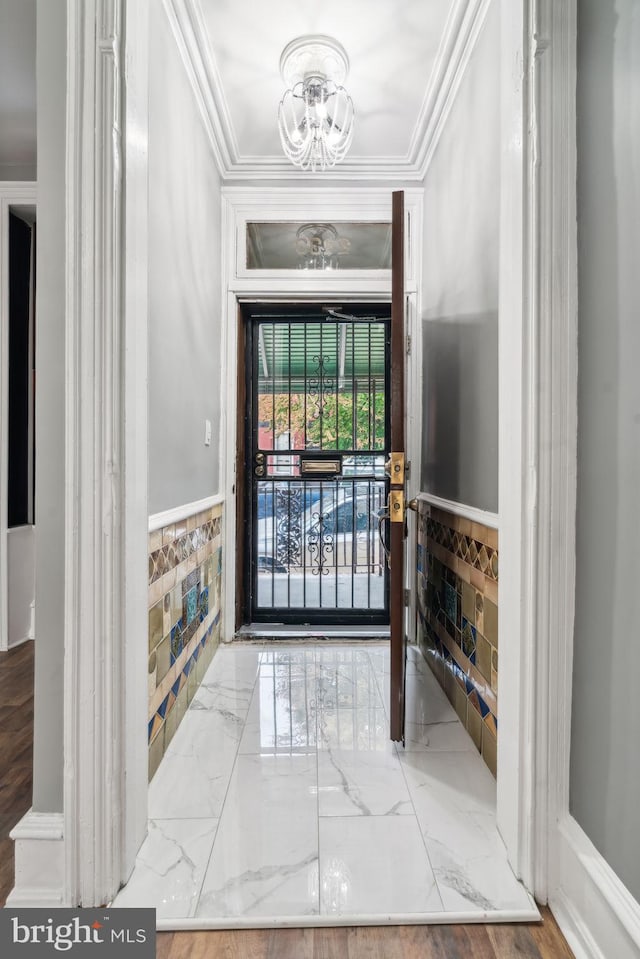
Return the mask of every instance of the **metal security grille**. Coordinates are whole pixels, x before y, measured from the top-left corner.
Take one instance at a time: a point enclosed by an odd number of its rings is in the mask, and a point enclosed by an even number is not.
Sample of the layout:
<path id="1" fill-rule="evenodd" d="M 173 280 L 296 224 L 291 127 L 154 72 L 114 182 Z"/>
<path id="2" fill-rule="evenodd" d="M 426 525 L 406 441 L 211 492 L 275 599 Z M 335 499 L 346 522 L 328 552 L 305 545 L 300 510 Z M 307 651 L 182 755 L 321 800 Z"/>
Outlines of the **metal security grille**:
<path id="1" fill-rule="evenodd" d="M 270 315 L 251 317 L 251 343 L 250 490 L 250 542 L 248 572 L 250 583 L 250 615 L 254 622 L 328 623 L 384 623 L 388 621 L 388 587 L 384 553 L 378 536 L 379 514 L 385 503 L 387 486 L 384 465 L 388 450 L 389 318 L 340 318 L 324 315 L 300 317 Z"/>

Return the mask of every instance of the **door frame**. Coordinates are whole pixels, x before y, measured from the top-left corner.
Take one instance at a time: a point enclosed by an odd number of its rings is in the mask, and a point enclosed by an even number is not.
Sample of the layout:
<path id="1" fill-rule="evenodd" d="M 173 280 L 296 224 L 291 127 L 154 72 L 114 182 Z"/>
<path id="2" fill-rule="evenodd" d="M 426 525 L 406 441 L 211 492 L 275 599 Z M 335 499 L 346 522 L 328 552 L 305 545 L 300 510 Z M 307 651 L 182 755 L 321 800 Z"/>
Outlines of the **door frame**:
<path id="1" fill-rule="evenodd" d="M 37 201 L 37 184 L 31 181 L 0 182 L 0 652 L 9 650 L 8 603 L 8 429 L 9 318 L 9 215 L 15 206 L 35 206 Z"/>
<path id="2" fill-rule="evenodd" d="M 245 223 L 252 221 L 309 220 L 315 215 L 323 221 L 391 221 L 391 187 L 372 189 L 303 189 L 222 187 L 223 313 L 225 317 L 223 350 L 224 364 L 221 445 L 222 481 L 225 499 L 223 564 L 224 588 L 223 593 L 222 638 L 229 643 L 235 634 L 237 591 L 236 553 L 238 544 L 236 483 L 238 428 L 238 307 L 243 302 L 279 302 L 322 303 L 329 299 L 347 305 L 351 302 L 391 302 L 391 271 L 343 270 L 326 275 L 301 276 L 299 271 L 254 271 L 259 276 L 253 278 L 243 265 Z M 412 345 L 407 372 L 407 389 L 421 389 L 422 371 L 419 367 L 421 327 L 417 320 L 420 315 L 420 284 L 423 191 L 419 187 L 405 190 L 405 246 L 407 253 L 405 284 L 405 300 L 407 305 L 406 332 Z M 416 414 L 407 425 L 407 457 L 419 465 L 421 440 L 419 418 Z M 417 466 L 408 482 L 408 495 L 417 495 L 420 470 Z M 415 549 L 415 541 L 409 540 L 408 549 Z"/>
<path id="3" fill-rule="evenodd" d="M 575 93 L 577 0 L 501 0 L 501 159 L 499 381 L 500 636 L 500 727 L 511 732 L 498 738 L 498 824 L 516 873 L 541 902 L 556 902 L 566 860 L 561 835 L 569 816 L 569 764 L 575 583 L 575 529 L 577 450 L 577 278 Z"/>
<path id="4" fill-rule="evenodd" d="M 319 301 L 294 304 L 275 302 L 267 307 L 265 316 L 261 316 L 264 303 L 248 300 L 238 304 L 238 341 L 244 351 L 239 353 L 237 403 L 237 439 L 236 456 L 237 496 L 236 530 L 244 529 L 243 535 L 237 535 L 236 560 L 236 629 L 250 624 L 268 631 L 271 626 L 289 625 L 302 616 L 311 620 L 305 628 L 313 632 L 325 626 L 330 629 L 349 624 L 363 630 L 377 631 L 385 626 L 390 614 L 389 576 L 383 589 L 386 598 L 386 609 L 377 609 L 366 622 L 366 607 L 351 608 L 325 607 L 284 607 L 277 613 L 277 607 L 256 608 L 253 595 L 258 585 L 254 580 L 253 554 L 256 544 L 253 523 L 253 474 L 256 433 L 254 389 L 257 389 L 256 351 L 257 339 L 254 327 L 265 321 L 269 324 L 269 313 L 273 307 L 289 315 L 289 323 L 304 324 L 310 317 L 317 324 L 321 311 Z M 386 459 L 390 451 L 391 421 L 389 413 L 391 366 L 391 306 L 384 300 L 376 302 L 349 304 L 345 312 L 360 308 L 360 313 L 382 308 L 388 316 L 381 318 L 384 324 L 386 349 L 385 366 L 385 401 L 387 406 L 385 415 L 387 446 L 378 452 Z M 344 298 L 334 304 L 327 296 L 322 302 L 322 307 L 343 306 Z M 336 449 L 333 454 L 348 453 Z M 374 538 L 378 541 L 377 525 Z M 383 575 L 388 571 L 383 566 Z"/>

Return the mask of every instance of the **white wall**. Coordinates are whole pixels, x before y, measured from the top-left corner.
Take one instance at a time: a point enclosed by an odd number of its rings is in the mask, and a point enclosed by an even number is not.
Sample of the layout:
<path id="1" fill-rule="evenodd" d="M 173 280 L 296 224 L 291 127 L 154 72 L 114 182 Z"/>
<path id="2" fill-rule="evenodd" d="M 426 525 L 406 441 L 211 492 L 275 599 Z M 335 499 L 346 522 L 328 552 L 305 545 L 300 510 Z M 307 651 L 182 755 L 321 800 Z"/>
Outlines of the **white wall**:
<path id="1" fill-rule="evenodd" d="M 149 144 L 149 510 L 152 514 L 206 497 L 219 490 L 219 440 L 221 365 L 220 222 L 220 181 L 191 86 L 171 31 L 161 0 L 152 0 L 150 9 Z M 212 421 L 211 446 L 204 446 L 205 418 Z"/>
<path id="2" fill-rule="evenodd" d="M 494 513 L 498 508 L 498 308 L 499 168 L 499 74 L 500 40 L 499 3 L 493 0 L 425 178 L 423 278 L 422 296 L 424 347 L 423 444 L 421 490 Z"/>
<path id="3" fill-rule="evenodd" d="M 25 525 L 7 530 L 8 632 L 8 646 L 12 647 L 34 637 L 35 571 L 35 526 Z"/>
<path id="4" fill-rule="evenodd" d="M 34 775 L 33 807 L 35 811 L 62 812 L 63 789 L 64 540 L 65 388 L 65 129 L 66 79 L 66 0 L 38 0 L 37 86 L 38 106 L 38 226 L 37 236 L 36 347 L 37 386 L 36 397 L 36 579 L 37 637 L 35 663 Z"/>
<path id="5" fill-rule="evenodd" d="M 0 0 L 0 180 L 36 180 L 36 0 Z"/>
<path id="6" fill-rule="evenodd" d="M 640 621 L 640 378 L 637 373 L 640 352 L 640 5 L 639 0 L 578 0 L 577 162 L 578 166 L 578 422 L 577 573 L 572 712 L 570 812 L 636 899 L 640 900 L 640 764 L 637 758 L 640 739 L 640 697 L 637 679 L 638 625 Z"/>

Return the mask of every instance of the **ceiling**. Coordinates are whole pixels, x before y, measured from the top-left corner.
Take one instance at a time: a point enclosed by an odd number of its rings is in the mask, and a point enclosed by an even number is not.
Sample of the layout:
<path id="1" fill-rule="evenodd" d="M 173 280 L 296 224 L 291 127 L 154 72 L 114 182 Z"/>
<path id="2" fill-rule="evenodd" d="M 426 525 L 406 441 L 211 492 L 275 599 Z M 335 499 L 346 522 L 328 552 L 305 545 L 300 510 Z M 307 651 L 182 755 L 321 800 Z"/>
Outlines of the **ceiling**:
<path id="1" fill-rule="evenodd" d="M 346 50 L 351 66 L 345 85 L 355 104 L 356 120 L 349 160 L 361 163 L 383 159 L 398 163 L 407 161 L 451 5 L 451 0 L 323 0 L 313 3 L 296 0 L 197 0 L 206 29 L 210 56 L 220 81 L 230 126 L 230 138 L 237 161 L 280 159 L 282 154 L 276 123 L 278 104 L 285 89 L 279 70 L 280 54 L 289 41 L 307 34 L 324 34 L 336 39 Z"/>
<path id="2" fill-rule="evenodd" d="M 340 177 L 344 179 L 421 179 L 424 175 L 426 150 L 457 85 L 458 65 L 464 60 L 487 0 L 323 0 L 313 3 L 290 0 L 165 0 L 172 14 L 173 25 L 180 46 L 186 50 L 195 85 L 202 100 L 223 177 L 231 179 Z M 310 34 L 323 34 L 336 40 L 345 48 L 351 67 L 344 84 L 355 104 L 354 138 L 348 155 L 338 168 L 323 175 L 296 170 L 283 155 L 277 128 L 278 105 L 285 88 L 279 69 L 281 53 L 290 40 Z"/>
<path id="3" fill-rule="evenodd" d="M 163 0 L 179 45 L 185 54 L 196 93 L 200 98 L 220 172 L 225 180 L 315 178 L 420 180 L 424 176 L 429 148 L 455 91 L 458 66 L 464 59 L 486 0 L 322 0 L 313 4 L 302 0 Z M 278 69 L 282 50 L 294 37 L 320 33 L 335 38 L 345 48 L 351 64 L 345 85 L 355 105 L 354 138 L 348 155 L 336 170 L 313 174 L 295 169 L 283 155 L 277 132 L 277 109 L 285 88 Z M 36 0 L 0 0 L 0 178 L 27 178 L 35 174 L 36 148 L 36 104 L 35 71 Z"/>

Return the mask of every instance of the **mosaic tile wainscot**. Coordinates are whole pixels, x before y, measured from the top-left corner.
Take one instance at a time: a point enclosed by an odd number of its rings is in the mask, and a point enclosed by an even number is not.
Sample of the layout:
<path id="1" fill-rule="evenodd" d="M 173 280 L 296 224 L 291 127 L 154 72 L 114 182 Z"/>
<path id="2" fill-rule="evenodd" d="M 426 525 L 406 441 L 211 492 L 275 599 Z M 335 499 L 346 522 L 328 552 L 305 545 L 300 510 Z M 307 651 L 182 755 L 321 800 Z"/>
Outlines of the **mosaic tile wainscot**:
<path id="1" fill-rule="evenodd" d="M 148 632 L 149 658 L 148 664 L 149 702 L 148 737 L 149 743 L 149 780 L 153 776 L 206 671 L 220 640 L 222 551 L 221 544 L 222 505 L 218 505 L 178 522 L 149 533 L 149 599 Z"/>
<path id="2" fill-rule="evenodd" d="M 498 634 L 498 535 L 497 530 L 432 506 L 421 500 L 419 509 L 417 560 L 418 614 L 418 642 L 431 668 L 491 771 L 496 775 L 497 753 Z"/>

